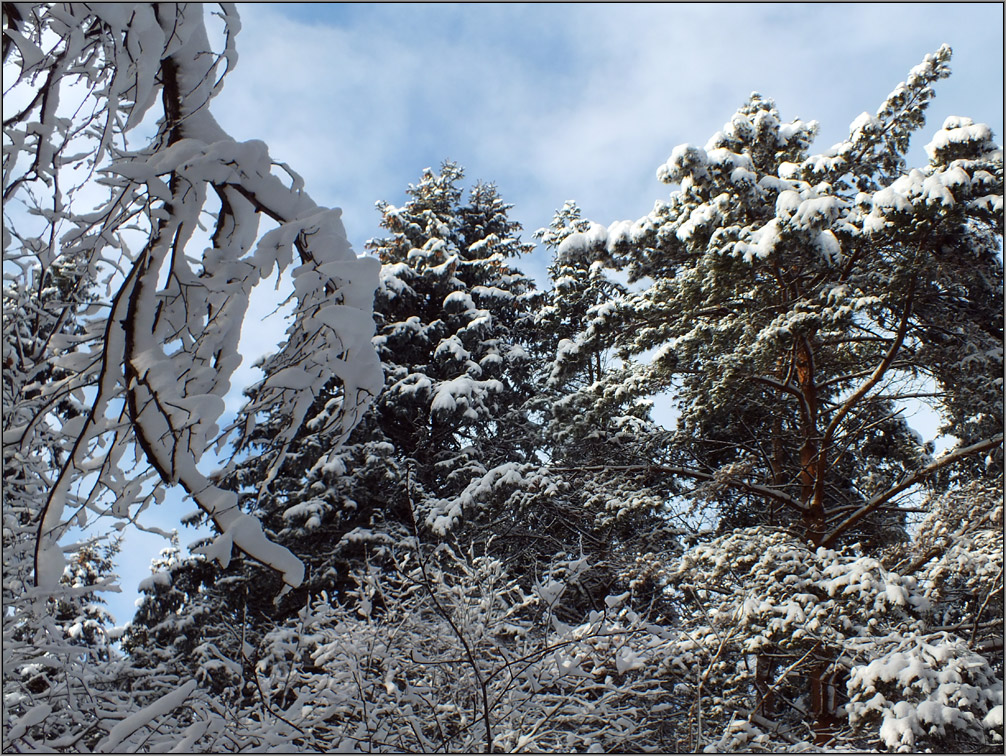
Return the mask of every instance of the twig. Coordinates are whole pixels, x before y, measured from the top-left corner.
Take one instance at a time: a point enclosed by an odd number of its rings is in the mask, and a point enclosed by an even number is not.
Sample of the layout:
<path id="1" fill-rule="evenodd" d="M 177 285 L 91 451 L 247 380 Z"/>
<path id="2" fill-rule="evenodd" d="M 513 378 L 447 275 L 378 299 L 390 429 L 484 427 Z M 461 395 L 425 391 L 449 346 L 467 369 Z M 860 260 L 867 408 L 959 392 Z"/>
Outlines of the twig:
<path id="1" fill-rule="evenodd" d="M 485 727 L 486 753 L 493 753 L 493 740 L 487 686 L 468 642 L 449 614 L 442 605 L 436 595 L 427 571 L 425 558 L 422 553 L 418 527 L 415 517 L 414 504 L 411 493 L 411 465 L 407 468 L 406 477 L 406 494 L 416 540 L 416 555 L 422 573 L 426 588 L 438 612 L 442 616 L 462 645 L 469 663 L 473 670 L 481 690 L 483 713 L 483 719 Z"/>

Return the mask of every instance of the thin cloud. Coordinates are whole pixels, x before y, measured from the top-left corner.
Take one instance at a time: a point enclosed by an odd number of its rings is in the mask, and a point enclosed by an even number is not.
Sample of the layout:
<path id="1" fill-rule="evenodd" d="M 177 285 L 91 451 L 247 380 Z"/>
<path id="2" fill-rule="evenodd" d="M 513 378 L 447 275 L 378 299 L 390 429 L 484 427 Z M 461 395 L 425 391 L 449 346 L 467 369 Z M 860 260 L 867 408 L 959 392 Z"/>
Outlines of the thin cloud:
<path id="1" fill-rule="evenodd" d="M 873 110 L 922 55 L 960 36 L 958 76 L 940 86 L 933 114 L 959 90 L 974 107 L 986 106 L 987 113 L 966 113 L 1001 130 L 1002 70 L 992 52 L 1002 50 L 1001 7 L 871 5 L 655 5 L 489 6 L 387 6 L 309 9 L 310 21 L 292 19 L 283 6 L 244 6 L 239 65 L 220 98 L 216 112 L 229 129 L 267 140 L 275 154 L 302 172 L 319 201 L 341 206 L 355 247 L 379 232 L 375 200 L 403 201 L 406 184 L 417 180 L 421 169 L 451 157 L 465 166 L 470 177 L 496 181 L 528 232 L 544 224 L 566 199 L 577 199 L 588 214 L 603 222 L 643 214 L 665 191 L 653 174 L 675 145 L 684 141 L 703 143 L 755 89 L 776 99 L 785 118 L 818 119 L 823 129 L 818 149 L 844 138 L 849 123 L 863 110 Z M 974 50 L 998 71 L 998 106 L 986 71 L 973 71 Z"/>

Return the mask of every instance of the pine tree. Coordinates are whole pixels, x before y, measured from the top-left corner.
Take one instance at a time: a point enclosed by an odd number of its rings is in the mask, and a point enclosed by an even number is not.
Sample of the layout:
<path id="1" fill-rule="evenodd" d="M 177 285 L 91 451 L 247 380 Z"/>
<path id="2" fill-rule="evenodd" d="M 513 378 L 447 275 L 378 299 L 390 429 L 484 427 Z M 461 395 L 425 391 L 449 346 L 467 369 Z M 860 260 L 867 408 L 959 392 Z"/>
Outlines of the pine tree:
<path id="1" fill-rule="evenodd" d="M 948 74 L 946 46 L 917 66 L 874 115 L 857 117 L 848 139 L 821 155 L 808 154 L 816 123 L 782 122 L 773 101 L 755 94 L 705 146 L 678 146 L 658 175 L 681 188 L 639 221 L 579 231 L 560 243 L 559 254 L 575 252 L 625 269 L 631 282 L 650 281 L 621 298 L 605 322 L 626 357 L 641 357 L 607 380 L 610 396 L 672 390 L 681 419 L 655 472 L 693 482 L 692 497 L 714 504 L 721 536 L 686 553 L 672 572 L 658 564 L 657 579 L 678 587 L 685 648 L 708 664 L 701 684 L 727 705 L 707 710 L 729 733 L 717 746 L 733 750 L 750 741 L 752 726 L 764 739 L 790 721 L 820 745 L 875 720 L 866 699 L 889 667 L 911 657 L 928 671 L 906 679 L 904 698 L 883 708 L 880 741 L 888 746 L 915 743 L 916 726 L 935 727 L 926 679 L 974 670 L 975 698 L 965 701 L 947 689 L 959 714 L 946 713 L 967 739 L 981 737 L 980 718 L 995 705 L 994 671 L 960 637 L 935 638 L 923 585 L 934 577 L 891 574 L 878 558 L 906 539 L 907 498 L 923 499 L 921 488 L 997 479 L 1002 469 L 1002 154 L 988 128 L 963 118 L 949 118 L 928 145 L 929 165 L 907 171 L 904 158 L 909 138 L 921 126 L 934 83 Z M 936 459 L 904 420 L 907 402 L 929 399 L 960 444 Z M 959 579 L 994 595 L 988 576 L 968 576 Z M 986 608 L 963 604 L 959 609 L 979 623 Z M 785 704 L 804 696 L 802 722 Z M 845 658 L 850 637 L 862 661 Z M 726 727 L 739 711 L 747 721 Z M 919 703 L 918 718 L 905 717 Z"/>
<path id="2" fill-rule="evenodd" d="M 902 173 L 908 138 L 921 124 L 934 82 L 947 75 L 948 47 L 925 60 L 888 98 L 874 117 L 863 115 L 852 124 L 850 137 L 822 155 L 807 155 L 817 124 L 798 121 L 783 124 L 774 103 L 756 93 L 705 147 L 678 146 L 659 175 L 682 188 L 634 224 L 614 224 L 603 234 L 576 233 L 564 242 L 565 249 L 584 247 L 597 259 L 613 259 L 634 281 L 649 278 L 653 283 L 624 297 L 608 318 L 626 355 L 653 354 L 615 377 L 610 391 L 648 393 L 670 388 L 681 415 L 667 473 L 700 482 L 696 491 L 718 502 L 724 527 L 764 523 L 794 526 L 816 544 L 830 546 L 849 539 L 903 539 L 902 494 L 952 463 L 981 458 L 1001 445 L 1002 266 L 997 249 L 1003 219 L 994 210 L 1002 191 L 1001 157 L 986 127 L 951 118 L 930 144 L 930 165 Z M 904 420 L 905 402 L 921 396 L 932 400 L 963 444 L 951 454 L 934 461 Z"/>

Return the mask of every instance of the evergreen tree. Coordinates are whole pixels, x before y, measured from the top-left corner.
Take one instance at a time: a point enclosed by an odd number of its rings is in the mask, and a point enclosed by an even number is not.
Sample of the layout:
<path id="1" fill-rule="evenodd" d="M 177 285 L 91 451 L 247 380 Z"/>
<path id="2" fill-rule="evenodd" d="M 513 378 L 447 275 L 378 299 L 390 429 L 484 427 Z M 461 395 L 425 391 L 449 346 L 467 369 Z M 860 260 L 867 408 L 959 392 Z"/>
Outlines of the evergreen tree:
<path id="1" fill-rule="evenodd" d="M 537 318 L 539 337 L 544 348 L 542 410 L 544 428 L 540 453 L 548 457 L 548 470 L 534 488 L 542 492 L 535 504 L 543 511 L 558 514 L 544 531 L 560 540 L 566 557 L 586 557 L 592 566 L 574 586 L 583 593 L 584 604 L 570 607 L 597 609 L 608 592 L 619 593 L 631 587 L 638 601 L 663 604 L 646 575 L 646 565 L 658 552 L 666 556 L 676 552 L 678 528 L 669 518 L 676 483 L 671 478 L 652 475 L 650 467 L 659 461 L 666 430 L 650 421 L 651 401 L 629 392 L 614 393 L 604 390 L 621 365 L 615 350 L 617 336 L 607 316 L 614 303 L 628 293 L 625 286 L 609 278 L 602 262 L 592 259 L 582 247 L 563 246 L 571 235 L 606 231 L 584 219 L 575 203 L 567 202 L 555 215 L 551 226 L 536 233 L 554 257 L 549 269 L 552 288 L 546 293 Z"/>
<path id="2" fill-rule="evenodd" d="M 85 409 L 77 396 L 46 397 L 45 387 L 67 379 L 72 373 L 58 366 L 52 356 L 52 345 L 82 337 L 81 314 L 90 301 L 91 277 L 78 259 L 56 258 L 48 266 L 32 265 L 19 281 L 5 280 L 3 291 L 3 321 L 2 422 L 5 442 L 3 446 L 3 662 L 5 711 L 25 713 L 40 701 L 54 712 L 49 732 L 74 731 L 86 715 L 73 709 L 75 677 L 82 669 L 95 668 L 98 672 L 90 682 L 97 689 L 108 692 L 116 682 L 117 672 L 110 672 L 110 645 L 107 633 L 111 623 L 98 592 L 114 586 L 110 559 L 116 547 L 82 543 L 68 545 L 68 564 L 51 591 L 40 594 L 34 587 L 34 555 L 40 517 L 52 471 L 65 461 L 70 445 L 61 430 L 79 423 Z M 76 518 L 78 525 L 86 523 L 86 511 L 82 508 Z M 4 751 L 8 744 L 5 720 Z"/>
<path id="3" fill-rule="evenodd" d="M 937 577 L 890 574 L 877 557 L 906 538 L 904 500 L 924 485 L 959 486 L 969 480 L 996 480 L 1002 469 L 1002 155 L 987 127 L 950 117 L 928 145 L 929 165 L 906 171 L 908 139 L 921 125 L 934 82 L 948 75 L 946 46 L 917 66 L 874 115 L 856 118 L 848 138 L 821 156 L 807 153 L 817 124 L 782 121 L 772 101 L 755 94 L 704 147 L 677 147 L 659 175 L 681 187 L 640 221 L 578 231 L 559 244 L 558 254 L 580 254 L 621 267 L 644 286 L 621 297 L 604 324 L 626 357 L 648 355 L 607 378 L 607 396 L 642 395 L 671 389 L 680 413 L 679 426 L 655 472 L 693 481 L 692 496 L 716 506 L 722 536 L 685 554 L 670 578 L 661 564 L 656 578 L 677 586 L 686 647 L 709 661 L 701 685 L 724 702 L 722 728 L 739 712 L 775 732 L 797 711 L 784 704 L 802 699 L 802 726 L 819 745 L 874 718 L 865 697 L 890 675 L 885 669 L 911 657 L 929 671 L 905 675 L 904 699 L 883 709 L 880 739 L 886 746 L 912 745 L 922 728 L 952 722 L 967 739 L 983 738 L 980 719 L 995 706 L 995 672 L 958 637 L 935 640 L 930 600 L 918 587 Z M 903 419 L 907 401 L 929 398 L 960 444 L 936 459 Z M 930 711 L 928 679 L 949 679 L 970 666 L 974 700 L 948 688 L 938 694 L 956 709 L 942 720 Z M 960 585 L 980 585 L 984 598 L 996 594 L 985 562 L 975 574 L 964 568 Z M 956 609 L 980 625 L 987 609 L 982 598 Z M 845 658 L 848 637 L 856 637 L 860 662 Z M 871 592 L 884 584 L 892 615 Z M 746 735 L 718 743 L 731 750 L 749 742 Z M 933 657 L 926 643 L 944 643 Z"/>
<path id="4" fill-rule="evenodd" d="M 426 170 L 419 184 L 409 189 L 410 200 L 402 209 L 380 202 L 384 225 L 393 235 L 367 244 L 382 259 L 382 282 L 375 309 L 379 314 L 378 346 L 386 372 L 386 389 L 375 406 L 382 430 L 405 462 L 414 468 L 412 482 L 417 520 L 442 535 L 461 519 L 464 505 L 459 498 L 472 481 L 502 463 L 527 461 L 535 448 L 524 406 L 534 395 L 527 341 L 532 323 L 528 304 L 534 288 L 531 280 L 510 267 L 510 262 L 533 247 L 519 240 L 520 227 L 506 216 L 507 209 L 492 184 L 476 184 L 467 206 L 460 206 L 462 170 L 453 163 L 445 163 L 438 175 Z"/>
<path id="5" fill-rule="evenodd" d="M 238 556 L 225 571 L 199 557 L 171 560 L 157 569 L 164 576 L 145 585 L 146 596 L 126 643 L 131 652 L 153 664 L 172 658 L 192 659 L 219 686 L 247 687 L 256 645 L 266 632 L 325 591 L 337 601 L 351 601 L 357 585 L 351 573 L 368 565 L 389 570 L 420 540 L 450 539 L 483 552 L 507 514 L 493 509 L 492 484 L 504 469 L 528 462 L 537 447 L 535 426 L 526 406 L 535 394 L 527 342 L 532 326 L 533 282 L 510 265 L 513 258 L 530 250 L 493 184 L 477 184 L 463 203 L 460 167 L 446 162 L 438 174 L 426 171 L 403 208 L 378 203 L 389 237 L 367 243 L 382 260 L 381 282 L 375 298 L 376 345 L 385 370 L 385 387 L 344 445 L 337 444 L 339 428 L 331 429 L 325 419 L 339 396 L 320 396 L 308 412 L 304 428 L 285 451 L 274 445 L 276 417 L 257 424 L 247 433 L 249 457 L 222 479 L 241 493 L 242 505 L 262 521 L 270 539 L 295 551 L 308 567 L 302 588 L 282 594 L 279 577 Z M 271 475 L 268 489 L 260 482 Z"/>
<path id="6" fill-rule="evenodd" d="M 986 127 L 950 118 L 929 145 L 930 165 L 903 173 L 908 137 L 921 126 L 933 83 L 947 75 L 947 47 L 930 56 L 889 96 L 875 117 L 863 115 L 852 124 L 849 138 L 822 155 L 807 155 L 817 124 L 798 121 L 783 124 L 772 101 L 755 94 L 704 147 L 677 147 L 659 175 L 681 189 L 639 221 L 572 235 L 558 247 L 561 254 L 577 248 L 624 268 L 633 282 L 649 278 L 653 283 L 623 297 L 607 318 L 625 356 L 652 354 L 652 359 L 630 365 L 608 381 L 611 394 L 672 390 L 681 417 L 666 472 L 701 483 L 695 491 L 719 503 L 722 527 L 764 523 L 793 526 L 816 544 L 830 546 L 852 539 L 903 539 L 902 494 L 957 461 L 982 458 L 1001 445 L 1002 302 L 1001 215 L 994 210 L 1002 191 L 1001 155 Z M 954 452 L 935 461 L 904 420 L 905 401 L 929 396 L 962 444 Z M 993 452 L 993 473 L 1001 464 L 1001 452 Z"/>

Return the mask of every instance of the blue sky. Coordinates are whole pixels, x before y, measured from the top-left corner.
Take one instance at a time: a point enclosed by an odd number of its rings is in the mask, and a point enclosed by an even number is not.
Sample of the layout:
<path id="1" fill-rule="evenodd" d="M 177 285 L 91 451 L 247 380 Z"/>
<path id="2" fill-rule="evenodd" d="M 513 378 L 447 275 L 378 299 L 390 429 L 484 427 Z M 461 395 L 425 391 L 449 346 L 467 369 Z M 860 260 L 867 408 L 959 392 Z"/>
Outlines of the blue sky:
<path id="1" fill-rule="evenodd" d="M 450 157 L 466 168 L 469 178 L 495 181 L 528 232 L 546 224 L 566 199 L 577 199 L 587 216 L 602 223 L 644 215 L 668 191 L 654 175 L 676 144 L 705 142 L 755 90 L 775 99 L 784 118 L 818 119 L 822 128 L 816 148 L 824 149 L 846 136 L 848 124 L 863 110 L 871 112 L 921 58 L 947 41 L 954 48 L 953 77 L 941 83 L 917 152 L 948 114 L 967 115 L 1002 133 L 1002 4 L 716 4 L 520 5 L 239 5 L 244 27 L 238 38 L 240 60 L 214 107 L 220 121 L 237 139 L 264 138 L 275 156 L 301 172 L 318 202 L 343 207 L 350 237 L 361 252 L 364 240 L 379 233 L 375 201 L 403 202 L 405 186 L 418 180 L 421 170 Z M 547 261 L 535 257 L 527 271 L 541 277 Z"/>
<path id="2" fill-rule="evenodd" d="M 349 236 L 359 253 L 367 239 L 381 235 L 375 201 L 403 204 L 407 185 L 418 181 L 422 169 L 451 158 L 465 167 L 469 180 L 495 181 L 529 238 L 567 199 L 577 200 L 587 217 L 603 224 L 643 216 L 671 190 L 656 180 L 656 170 L 680 142 L 705 144 L 754 90 L 775 99 L 784 119 L 818 119 L 822 130 L 814 149 L 821 152 L 847 135 L 849 123 L 864 110 L 873 113 L 909 70 L 945 42 L 953 46 L 952 77 L 938 84 L 926 127 L 912 145 L 912 165 L 925 164 L 922 148 L 948 115 L 963 115 L 988 124 L 1003 143 L 1003 7 L 1002 3 L 710 4 L 393 5 L 239 4 L 243 27 L 236 40 L 240 58 L 212 109 L 223 127 L 239 140 L 264 139 L 274 156 L 304 176 L 308 190 L 319 204 L 342 207 Z M 130 535 L 120 565 L 124 593 L 109 602 L 120 623 L 131 617 L 135 583 L 147 574 L 146 564 L 165 543 L 156 537 Z M 254 375 L 248 366 L 283 337 L 281 320 L 261 327 L 257 315 L 243 344 L 247 356 L 238 380 Z M 155 525 L 172 528 L 191 506 L 175 502 L 156 515 Z M 548 258 L 539 249 L 522 266 L 544 284 Z M 272 296 L 267 291 L 257 306 L 263 312 Z M 194 539 L 191 531 L 182 530 L 182 546 Z"/>

